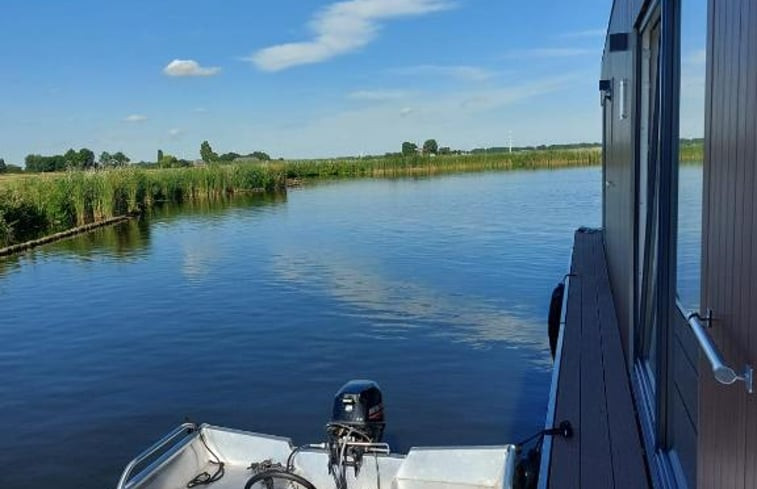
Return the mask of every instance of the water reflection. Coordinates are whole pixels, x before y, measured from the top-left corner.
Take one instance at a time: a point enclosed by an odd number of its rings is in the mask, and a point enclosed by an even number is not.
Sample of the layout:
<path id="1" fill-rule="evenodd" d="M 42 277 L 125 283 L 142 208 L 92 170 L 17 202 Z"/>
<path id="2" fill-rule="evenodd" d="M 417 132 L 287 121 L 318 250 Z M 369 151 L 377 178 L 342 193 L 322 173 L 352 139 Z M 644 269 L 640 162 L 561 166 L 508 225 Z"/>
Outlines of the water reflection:
<path id="1" fill-rule="evenodd" d="M 148 220 L 143 218 L 136 218 L 116 225 L 103 227 L 90 232 L 57 242 L 41 249 L 44 254 L 55 254 L 74 255 L 83 259 L 90 259 L 103 256 L 110 257 L 125 261 L 130 261 L 142 255 L 149 248 L 150 238 L 150 224 Z"/>
<path id="2" fill-rule="evenodd" d="M 0 286 L 0 387 L 8 436 L 0 446 L 0 459 L 18 467 L 31 458 L 58 461 L 35 470 L 3 473 L 7 487 L 45 487 L 51 485 L 80 489 L 112 486 L 127 460 L 186 415 L 202 421 L 290 436 L 303 443 L 320 439 L 334 390 L 349 377 L 371 377 L 381 382 L 391 406 L 391 440 L 400 451 L 411 445 L 497 444 L 524 438 L 542 425 L 550 377 L 544 320 L 552 286 L 564 274 L 574 228 L 599 223 L 600 171 L 593 168 L 550 172 L 515 172 L 442 177 L 434 180 L 345 181 L 274 195 L 249 195 L 227 201 L 206 201 L 157 208 L 143 219 L 42 248 L 7 261 Z"/>
<path id="3" fill-rule="evenodd" d="M 188 216 L 203 219 L 208 224 L 215 218 L 221 218 L 234 211 L 246 212 L 253 208 L 284 205 L 288 201 L 286 192 L 241 194 L 230 198 L 206 199 L 181 204 L 167 203 L 151 208 L 145 215 L 111 226 L 107 226 L 43 246 L 18 255 L 0 258 L 0 277 L 19 268 L 24 262 L 35 263 L 41 257 L 59 257 L 72 258 L 87 261 L 104 258 L 127 262 L 132 262 L 146 256 L 149 252 L 151 239 L 151 228 L 155 223 L 170 224 Z M 213 256 L 218 256 L 206 245 L 196 243 L 186 243 L 185 256 L 187 278 L 198 278 L 209 265 Z"/>
<path id="4" fill-rule="evenodd" d="M 467 343 L 478 348 L 488 347 L 493 342 L 505 342 L 514 347 L 526 347 L 534 349 L 545 349 L 547 342 L 539 322 L 522 317 L 511 311 L 501 310 L 489 302 L 471 295 L 447 294 L 410 281 L 398 281 L 385 278 L 375 269 L 354 261 L 342 260 L 316 253 L 298 253 L 288 250 L 286 254 L 276 255 L 273 259 L 273 267 L 281 280 L 309 290 L 325 291 L 337 300 L 354 308 L 352 314 L 368 320 L 375 328 L 372 337 L 378 339 L 390 336 L 396 339 L 408 330 L 424 327 L 432 330 L 435 335 Z M 545 356 L 537 356 L 535 360 L 548 367 L 551 363 Z"/>
<path id="5" fill-rule="evenodd" d="M 170 222 L 189 215 L 193 216 L 210 218 L 224 216 L 230 211 L 237 210 L 248 210 L 255 207 L 277 206 L 287 204 L 287 194 L 285 190 L 281 192 L 259 192 L 238 194 L 228 198 L 200 199 L 179 204 L 173 203 L 167 203 L 154 207 L 146 214 L 151 221 Z"/>

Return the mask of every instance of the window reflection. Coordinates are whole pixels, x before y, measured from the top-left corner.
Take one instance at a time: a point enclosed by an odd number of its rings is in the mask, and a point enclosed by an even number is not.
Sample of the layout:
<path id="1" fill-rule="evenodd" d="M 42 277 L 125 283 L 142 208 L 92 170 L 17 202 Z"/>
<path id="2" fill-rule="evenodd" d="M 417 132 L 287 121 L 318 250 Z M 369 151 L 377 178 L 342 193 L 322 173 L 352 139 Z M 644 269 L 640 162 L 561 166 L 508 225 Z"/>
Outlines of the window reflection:
<path id="1" fill-rule="evenodd" d="M 707 4 L 706 0 L 683 1 L 681 24 L 681 86 L 680 109 L 680 154 L 681 164 L 679 174 L 677 291 L 680 300 L 687 310 L 697 310 L 700 302 L 702 210 L 705 104 L 706 46 Z"/>

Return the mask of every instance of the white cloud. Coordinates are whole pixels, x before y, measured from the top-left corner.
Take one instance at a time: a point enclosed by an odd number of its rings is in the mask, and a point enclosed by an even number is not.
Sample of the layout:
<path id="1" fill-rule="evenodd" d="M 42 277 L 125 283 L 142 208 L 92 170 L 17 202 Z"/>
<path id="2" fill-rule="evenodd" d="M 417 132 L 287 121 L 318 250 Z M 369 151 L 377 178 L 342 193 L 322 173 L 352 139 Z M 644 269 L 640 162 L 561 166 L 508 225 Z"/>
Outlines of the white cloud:
<path id="1" fill-rule="evenodd" d="M 400 110 L 400 116 L 402 117 L 406 117 L 413 113 L 414 111 L 414 109 L 410 107 L 405 107 Z"/>
<path id="2" fill-rule="evenodd" d="M 589 38 L 600 38 L 606 36 L 607 28 L 599 28 L 597 29 L 590 29 L 578 31 L 563 33 L 560 37 L 568 39 Z"/>
<path id="3" fill-rule="evenodd" d="M 423 15 L 452 8 L 454 4 L 447 0 L 348 0 L 331 4 L 315 14 L 309 25 L 314 35 L 312 40 L 275 45 L 260 50 L 253 54 L 250 59 L 260 70 L 275 72 L 300 65 L 325 61 L 334 57 L 354 51 L 367 45 L 376 38 L 381 26 L 379 22 L 395 18 Z"/>
<path id="4" fill-rule="evenodd" d="M 174 59 L 163 69 L 163 73 L 168 76 L 177 77 L 201 77 L 217 75 L 222 69 L 218 67 L 202 67 L 196 60 L 186 60 Z"/>
<path id="5" fill-rule="evenodd" d="M 194 108 L 193 111 L 195 113 L 207 113 L 208 111 L 206 108 L 202 107 L 196 107 L 198 108 Z"/>
<path id="6" fill-rule="evenodd" d="M 407 97 L 410 93 L 400 90 L 360 90 L 351 92 L 347 96 L 348 99 L 359 101 L 373 101 L 377 102 L 401 99 Z"/>
<path id="7" fill-rule="evenodd" d="M 559 58 L 585 56 L 599 53 L 598 49 L 574 48 L 565 48 L 560 47 L 556 48 L 539 48 L 518 50 L 514 50 L 506 53 L 504 57 L 508 59 L 548 58 Z"/>
<path id="8" fill-rule="evenodd" d="M 584 75 L 583 73 L 570 73 L 546 78 L 533 80 L 519 85 L 514 85 L 493 89 L 462 93 L 460 99 L 456 101 L 460 108 L 473 113 L 495 109 L 565 89 L 577 80 L 581 80 Z"/>
<path id="9" fill-rule="evenodd" d="M 134 123 L 138 123 L 147 121 L 148 120 L 147 116 L 139 114 L 133 114 L 128 116 L 123 119 L 124 122 Z"/>
<path id="10" fill-rule="evenodd" d="M 391 72 L 398 75 L 417 76 L 441 76 L 454 78 L 467 81 L 483 81 L 493 77 L 494 73 L 484 68 L 474 66 L 458 65 L 419 65 L 417 66 L 412 66 L 392 69 Z"/>
<path id="11" fill-rule="evenodd" d="M 168 131 L 168 133 L 169 137 L 173 139 L 177 139 L 181 137 L 184 133 L 185 132 L 183 129 L 177 128 L 173 128 Z"/>

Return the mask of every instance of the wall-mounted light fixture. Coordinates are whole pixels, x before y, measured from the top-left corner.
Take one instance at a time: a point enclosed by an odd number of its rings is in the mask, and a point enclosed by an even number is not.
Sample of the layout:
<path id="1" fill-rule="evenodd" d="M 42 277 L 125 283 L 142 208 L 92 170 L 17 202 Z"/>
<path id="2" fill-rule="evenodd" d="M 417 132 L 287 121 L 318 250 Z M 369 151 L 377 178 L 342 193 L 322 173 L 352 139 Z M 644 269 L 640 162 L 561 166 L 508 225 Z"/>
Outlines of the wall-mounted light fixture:
<path id="1" fill-rule="evenodd" d="M 612 100 L 612 79 L 599 79 L 600 100 L 600 104 L 603 106 L 606 100 Z"/>

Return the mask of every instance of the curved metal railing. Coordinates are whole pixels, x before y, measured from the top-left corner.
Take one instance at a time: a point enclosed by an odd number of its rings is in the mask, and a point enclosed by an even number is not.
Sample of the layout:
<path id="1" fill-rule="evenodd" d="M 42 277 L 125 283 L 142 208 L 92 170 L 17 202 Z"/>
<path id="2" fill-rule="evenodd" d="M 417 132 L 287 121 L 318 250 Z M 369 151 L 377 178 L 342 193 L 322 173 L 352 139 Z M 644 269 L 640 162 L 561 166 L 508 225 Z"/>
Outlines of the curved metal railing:
<path id="1" fill-rule="evenodd" d="M 180 435 L 187 435 L 196 431 L 199 427 L 194 423 L 183 423 L 137 456 L 126 466 L 115 489 L 124 489 L 130 480 L 132 473 L 137 466 L 176 439 Z"/>

